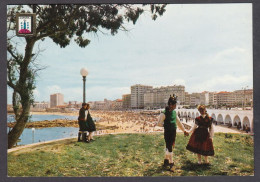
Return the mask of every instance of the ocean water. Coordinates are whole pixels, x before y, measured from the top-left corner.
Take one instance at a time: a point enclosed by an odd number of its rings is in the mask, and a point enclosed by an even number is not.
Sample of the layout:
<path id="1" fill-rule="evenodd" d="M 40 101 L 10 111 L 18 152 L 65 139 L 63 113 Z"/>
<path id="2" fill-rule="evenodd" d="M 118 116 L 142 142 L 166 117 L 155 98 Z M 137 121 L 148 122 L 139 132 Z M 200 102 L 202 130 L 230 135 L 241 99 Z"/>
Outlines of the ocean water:
<path id="1" fill-rule="evenodd" d="M 16 144 L 20 145 L 24 145 L 41 142 L 45 141 L 49 141 L 59 139 L 72 137 L 76 137 L 78 134 L 79 128 L 71 127 L 54 127 L 50 128 L 38 128 L 40 129 L 35 128 L 34 130 L 30 128 L 25 128 L 21 136 L 20 137 L 21 141 Z M 77 120 L 78 116 L 55 115 L 32 115 L 29 122 L 34 122 L 47 120 L 52 121 L 50 120 L 60 119 Z M 14 116 L 12 115 L 8 115 L 7 118 L 7 122 L 14 122 Z M 92 118 L 97 121 L 101 118 Z M 10 128 L 7 128 L 7 132 L 9 132 Z"/>
<path id="2" fill-rule="evenodd" d="M 52 128 L 41 128 L 39 129 L 35 128 L 35 130 L 34 130 L 30 128 L 25 128 L 21 136 L 20 137 L 21 141 L 16 144 L 20 145 L 24 145 L 41 142 L 48 141 L 65 138 L 76 137 L 78 134 L 79 129 L 74 127 L 54 127 Z"/>

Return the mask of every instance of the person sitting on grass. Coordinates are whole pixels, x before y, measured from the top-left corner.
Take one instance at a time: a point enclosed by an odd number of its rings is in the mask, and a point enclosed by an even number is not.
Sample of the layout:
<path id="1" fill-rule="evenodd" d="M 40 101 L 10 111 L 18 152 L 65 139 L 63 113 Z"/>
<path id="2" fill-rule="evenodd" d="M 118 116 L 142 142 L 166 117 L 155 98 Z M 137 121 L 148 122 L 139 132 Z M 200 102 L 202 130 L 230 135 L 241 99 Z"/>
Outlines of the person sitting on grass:
<path id="1" fill-rule="evenodd" d="M 87 104 L 86 103 L 82 103 L 82 107 L 79 111 L 78 123 L 79 125 L 78 140 L 78 142 L 83 141 L 83 142 L 87 142 L 87 132 L 86 121 L 85 112 L 87 108 Z M 82 136 L 82 141 L 81 138 L 81 134 Z"/>
<path id="2" fill-rule="evenodd" d="M 173 150 L 175 145 L 175 141 L 176 135 L 177 126 L 183 131 L 186 136 L 188 135 L 178 116 L 175 111 L 176 107 L 177 100 L 177 96 L 173 95 L 172 97 L 171 95 L 168 101 L 168 105 L 162 113 L 160 114 L 158 123 L 154 125 L 164 126 L 164 138 L 166 145 L 165 152 L 165 156 L 163 166 L 165 167 L 169 166 L 170 168 L 169 170 L 173 172 L 174 171 L 173 166 L 174 166 L 173 157 Z"/>
<path id="3" fill-rule="evenodd" d="M 214 156 L 213 137 L 214 133 L 213 126 L 213 121 L 214 119 L 207 114 L 206 108 L 204 105 L 200 105 L 199 104 L 198 109 L 201 115 L 195 119 L 195 122 L 193 126 L 188 132 L 189 133 L 193 132 L 186 147 L 186 149 L 192 152 L 197 154 L 198 160 L 198 164 L 201 164 L 201 156 L 202 154 L 205 158 L 205 163 L 209 165 L 208 156 Z"/>
<path id="4" fill-rule="evenodd" d="M 89 143 L 90 141 L 94 141 L 93 135 L 94 133 L 95 130 L 96 132 L 96 127 L 92 117 L 91 116 L 89 111 L 90 107 L 89 103 L 88 105 L 87 103 L 86 114 L 86 123 L 87 131 L 89 132 L 88 139 Z"/>

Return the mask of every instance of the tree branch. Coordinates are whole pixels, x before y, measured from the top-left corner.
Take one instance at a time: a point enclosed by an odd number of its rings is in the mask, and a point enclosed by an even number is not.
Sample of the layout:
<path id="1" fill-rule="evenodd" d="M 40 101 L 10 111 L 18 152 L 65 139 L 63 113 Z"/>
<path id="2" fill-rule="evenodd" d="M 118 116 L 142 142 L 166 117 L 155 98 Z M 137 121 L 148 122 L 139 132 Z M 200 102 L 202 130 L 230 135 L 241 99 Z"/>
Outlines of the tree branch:
<path id="1" fill-rule="evenodd" d="M 18 91 L 18 90 L 16 86 L 12 81 L 10 73 L 10 67 L 8 64 L 8 75 L 7 73 L 8 78 L 7 82 L 8 86 L 9 86 L 16 91 Z"/>
<path id="2" fill-rule="evenodd" d="M 14 59 L 18 60 L 18 57 L 15 55 L 14 54 L 8 46 L 7 49 L 7 50 L 11 55 Z"/>

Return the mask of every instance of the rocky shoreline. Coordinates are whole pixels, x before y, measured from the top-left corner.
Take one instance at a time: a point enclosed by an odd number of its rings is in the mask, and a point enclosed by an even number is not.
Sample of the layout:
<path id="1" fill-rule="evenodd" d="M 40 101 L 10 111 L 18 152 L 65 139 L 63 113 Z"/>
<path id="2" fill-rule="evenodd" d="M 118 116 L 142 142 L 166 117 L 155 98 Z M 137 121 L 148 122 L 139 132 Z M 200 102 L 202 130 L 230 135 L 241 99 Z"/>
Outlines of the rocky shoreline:
<path id="1" fill-rule="evenodd" d="M 27 123 L 25 128 L 40 128 L 57 127 L 78 127 L 78 121 L 74 120 L 67 120 L 61 119 L 58 119 L 50 121 L 49 120 L 33 122 L 29 122 Z M 11 122 L 13 123 L 8 123 L 8 127 L 13 128 L 16 123 L 17 122 Z"/>

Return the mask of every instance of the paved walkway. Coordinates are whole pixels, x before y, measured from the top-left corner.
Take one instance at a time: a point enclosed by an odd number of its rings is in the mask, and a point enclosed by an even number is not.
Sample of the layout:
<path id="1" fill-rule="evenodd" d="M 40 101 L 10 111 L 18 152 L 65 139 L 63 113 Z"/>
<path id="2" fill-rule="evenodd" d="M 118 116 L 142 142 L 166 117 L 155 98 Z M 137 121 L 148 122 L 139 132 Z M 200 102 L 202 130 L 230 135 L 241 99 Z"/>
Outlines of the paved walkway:
<path id="1" fill-rule="evenodd" d="M 246 132 L 244 131 L 239 130 L 235 127 L 229 128 L 227 126 L 221 125 L 214 125 L 216 124 L 213 125 L 214 129 L 214 133 L 239 133 L 246 134 Z M 191 120 L 186 123 L 185 118 L 183 122 L 183 123 L 187 124 L 191 126 L 193 126 L 193 124 L 194 124 L 192 120 Z M 181 132 L 180 128 L 179 130 L 178 128 L 177 132 Z"/>

